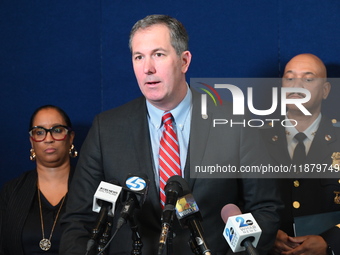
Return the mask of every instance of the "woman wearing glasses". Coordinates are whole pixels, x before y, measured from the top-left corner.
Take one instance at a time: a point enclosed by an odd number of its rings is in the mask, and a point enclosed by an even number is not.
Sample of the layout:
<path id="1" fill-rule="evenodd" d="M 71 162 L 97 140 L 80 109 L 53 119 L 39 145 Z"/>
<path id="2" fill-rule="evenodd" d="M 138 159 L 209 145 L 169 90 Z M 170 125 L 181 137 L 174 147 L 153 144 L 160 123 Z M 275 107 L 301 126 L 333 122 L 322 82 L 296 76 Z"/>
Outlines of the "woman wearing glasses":
<path id="1" fill-rule="evenodd" d="M 70 119 L 64 111 L 58 107 L 51 105 L 47 105 L 39 108 L 34 112 L 31 118 L 29 128 L 29 133 L 31 146 L 30 155 L 30 159 L 36 162 L 36 169 L 24 173 L 19 177 L 5 184 L 0 195 L 0 253 L 5 255 L 36 254 L 58 254 L 60 238 L 61 236 L 60 219 L 64 211 L 67 198 L 68 186 L 70 182 L 72 172 L 69 158 L 78 156 L 73 145 L 74 133 Z"/>

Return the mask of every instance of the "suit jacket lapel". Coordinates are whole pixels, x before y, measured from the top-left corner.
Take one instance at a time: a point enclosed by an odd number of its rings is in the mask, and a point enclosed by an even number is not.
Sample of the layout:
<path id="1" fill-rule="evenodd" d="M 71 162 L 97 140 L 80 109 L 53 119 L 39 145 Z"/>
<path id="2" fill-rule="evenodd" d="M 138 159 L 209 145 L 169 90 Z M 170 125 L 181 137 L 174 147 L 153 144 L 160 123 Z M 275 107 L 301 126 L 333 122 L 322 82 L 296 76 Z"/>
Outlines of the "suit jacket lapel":
<path id="1" fill-rule="evenodd" d="M 196 178 L 195 180 L 196 175 L 192 175 L 190 179 L 190 166 L 201 165 L 207 146 L 206 146 L 210 131 L 211 131 L 211 122 L 202 120 L 200 105 L 201 107 L 201 94 L 191 88 L 192 94 L 192 104 L 193 104 L 191 120 L 190 131 L 189 148 L 187 156 L 185 174 L 185 178 L 188 182 L 192 189 L 194 185 Z M 209 118 L 213 118 L 213 113 L 210 111 L 208 111 Z M 195 159 L 200 161 L 193 162 Z M 193 157 L 189 155 L 196 155 Z"/>
<path id="2" fill-rule="evenodd" d="M 138 160 L 139 168 L 140 172 L 145 173 L 150 181 L 149 193 L 148 196 L 154 196 L 149 201 L 159 201 L 159 196 L 157 188 L 155 184 L 154 164 L 153 164 L 151 144 L 148 124 L 146 102 L 143 96 L 138 102 L 130 115 L 129 120 L 129 125 L 131 128 L 131 134 L 133 138 L 134 142 L 134 146 Z"/>
<path id="3" fill-rule="evenodd" d="M 200 165 L 203 160 L 207 142 L 211 128 L 210 122 L 203 120 L 201 116 L 200 107 L 201 94 L 194 90 L 191 90 L 192 94 L 192 102 L 193 106 L 192 113 L 190 131 L 189 145 L 184 174 L 184 179 L 188 182 L 191 189 L 193 188 L 195 180 L 194 176 L 190 176 L 190 165 Z M 145 98 L 141 98 L 131 113 L 129 119 L 130 125 L 132 131 L 131 134 L 134 140 L 134 144 L 139 163 L 139 168 L 142 172 L 146 173 L 151 182 L 155 183 L 154 167 L 153 164 L 151 145 L 149 131 L 147 116 L 147 110 L 145 100 Z M 158 197 L 158 191 L 156 185 L 151 185 L 155 189 L 148 191 L 153 195 Z M 213 114 L 211 111 L 208 112 L 209 118 L 213 118 Z M 199 162 L 191 162 L 192 158 L 199 159 Z M 193 152 L 196 157 L 189 157 Z M 146 139 L 140 139 L 140 137 L 144 137 Z"/>

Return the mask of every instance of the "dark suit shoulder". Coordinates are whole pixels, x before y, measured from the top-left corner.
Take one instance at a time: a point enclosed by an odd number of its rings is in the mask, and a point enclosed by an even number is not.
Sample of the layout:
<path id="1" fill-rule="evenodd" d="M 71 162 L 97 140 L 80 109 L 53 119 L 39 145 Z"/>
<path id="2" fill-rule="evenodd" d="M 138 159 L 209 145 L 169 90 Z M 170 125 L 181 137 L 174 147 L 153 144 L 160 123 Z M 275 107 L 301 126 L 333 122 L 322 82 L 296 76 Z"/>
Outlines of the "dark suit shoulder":
<path id="1" fill-rule="evenodd" d="M 141 96 L 126 103 L 118 107 L 111 109 L 114 112 L 124 112 L 128 111 L 135 110 L 142 106 L 146 106 L 146 100 L 144 96 Z"/>
<path id="2" fill-rule="evenodd" d="M 100 118 L 106 118 L 112 116 L 123 116 L 132 112 L 133 111 L 135 111 L 141 107 L 145 106 L 146 105 L 145 101 L 145 97 L 142 96 L 135 99 L 122 105 L 103 112 L 97 115 Z"/>
<path id="3" fill-rule="evenodd" d="M 1 190 L 2 190 L 2 192 L 12 192 L 17 189 L 21 189 L 22 188 L 24 183 L 26 183 L 26 181 L 32 182 L 36 181 L 37 177 L 37 173 L 35 169 L 33 170 L 23 172 L 20 176 L 19 176 L 11 180 L 10 180 L 4 184 Z"/>

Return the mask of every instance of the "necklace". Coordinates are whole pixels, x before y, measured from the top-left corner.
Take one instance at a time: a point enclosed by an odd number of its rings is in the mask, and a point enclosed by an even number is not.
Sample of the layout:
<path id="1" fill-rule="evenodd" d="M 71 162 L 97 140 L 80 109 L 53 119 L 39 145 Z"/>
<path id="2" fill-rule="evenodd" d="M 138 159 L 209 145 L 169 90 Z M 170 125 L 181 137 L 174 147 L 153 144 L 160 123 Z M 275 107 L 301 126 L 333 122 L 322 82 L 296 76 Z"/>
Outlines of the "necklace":
<path id="1" fill-rule="evenodd" d="M 40 213 L 40 219 L 41 223 L 42 235 L 43 238 L 39 243 L 40 248 L 44 251 L 48 251 L 51 247 L 51 240 L 55 226 L 59 216 L 60 212 L 65 200 L 66 194 L 63 198 L 61 204 L 59 208 L 53 224 L 52 229 L 50 234 L 49 239 L 46 239 L 44 233 L 44 226 L 42 212 L 42 208 L 40 194 L 40 190 L 38 185 L 38 197 Z"/>

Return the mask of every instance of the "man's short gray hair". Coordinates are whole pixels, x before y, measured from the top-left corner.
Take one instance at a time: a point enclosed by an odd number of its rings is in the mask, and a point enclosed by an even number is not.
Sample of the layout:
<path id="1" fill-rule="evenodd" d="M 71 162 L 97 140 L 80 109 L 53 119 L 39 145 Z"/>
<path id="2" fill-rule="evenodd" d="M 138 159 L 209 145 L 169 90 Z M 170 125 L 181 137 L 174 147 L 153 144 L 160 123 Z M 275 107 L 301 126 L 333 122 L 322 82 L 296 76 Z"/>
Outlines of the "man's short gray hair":
<path id="1" fill-rule="evenodd" d="M 132 40 L 134 35 L 138 30 L 147 28 L 153 25 L 162 24 L 169 28 L 170 34 L 171 45 L 172 45 L 178 55 L 180 56 L 182 52 L 188 50 L 188 44 L 189 38 L 186 30 L 182 23 L 176 19 L 172 17 L 165 15 L 150 15 L 136 22 L 132 28 L 130 33 L 129 44 L 130 51 L 132 52 Z"/>

